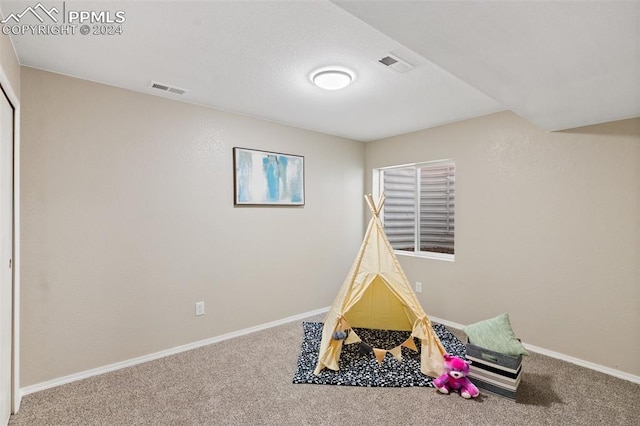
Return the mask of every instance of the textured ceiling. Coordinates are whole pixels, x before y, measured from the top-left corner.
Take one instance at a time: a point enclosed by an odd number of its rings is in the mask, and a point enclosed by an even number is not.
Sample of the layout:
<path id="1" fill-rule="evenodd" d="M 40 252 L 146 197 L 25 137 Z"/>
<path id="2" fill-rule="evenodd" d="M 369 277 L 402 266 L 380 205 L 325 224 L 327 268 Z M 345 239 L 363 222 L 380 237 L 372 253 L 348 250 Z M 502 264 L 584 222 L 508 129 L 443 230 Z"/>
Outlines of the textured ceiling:
<path id="1" fill-rule="evenodd" d="M 396 40 L 495 99 L 506 109 L 512 110 L 545 130 L 558 130 L 640 116 L 640 1 L 599 1 L 421 1 L 336 2 L 342 7 Z"/>
<path id="2" fill-rule="evenodd" d="M 161 1 L 113 2 L 41 1 L 45 8 L 62 10 L 124 11 L 126 18 L 120 35 L 11 35 L 21 64 L 124 88 L 208 106 L 353 139 L 369 141 L 507 109 L 512 110 L 548 131 L 640 116 L 640 2 L 545 2 L 355 1 L 343 2 L 315 1 Z M 355 81 L 343 90 L 331 92 L 317 88 L 309 81 L 312 71 L 330 65 L 344 66 L 354 71 Z M 377 62 L 391 52 L 415 66 L 409 71 L 400 74 Z M 20 13 L 37 2 L 0 1 L 3 14 Z M 184 96 L 161 92 L 147 86 L 151 80 L 188 89 Z M 34 17 L 26 13 L 19 24 L 38 23 Z"/>

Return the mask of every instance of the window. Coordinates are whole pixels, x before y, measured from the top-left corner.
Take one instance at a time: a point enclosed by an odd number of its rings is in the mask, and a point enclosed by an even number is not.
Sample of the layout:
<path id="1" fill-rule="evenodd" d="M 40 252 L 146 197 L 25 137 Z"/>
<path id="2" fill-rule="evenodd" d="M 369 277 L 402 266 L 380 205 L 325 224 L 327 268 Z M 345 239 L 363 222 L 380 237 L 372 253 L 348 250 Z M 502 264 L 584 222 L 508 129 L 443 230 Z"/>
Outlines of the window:
<path id="1" fill-rule="evenodd" d="M 392 246 L 396 250 L 445 259 L 453 260 L 454 245 L 455 175 L 455 165 L 451 160 L 378 169 L 379 190 L 384 193 L 386 199 L 382 213 L 382 219 L 386 233 Z"/>

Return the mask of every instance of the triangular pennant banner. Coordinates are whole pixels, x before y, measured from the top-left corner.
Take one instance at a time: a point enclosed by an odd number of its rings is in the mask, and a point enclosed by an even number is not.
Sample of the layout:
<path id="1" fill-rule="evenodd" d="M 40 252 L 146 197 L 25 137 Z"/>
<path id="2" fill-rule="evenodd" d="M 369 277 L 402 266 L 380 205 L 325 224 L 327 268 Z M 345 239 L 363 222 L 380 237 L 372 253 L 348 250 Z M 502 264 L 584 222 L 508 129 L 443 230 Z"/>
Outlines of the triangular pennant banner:
<path id="1" fill-rule="evenodd" d="M 370 346 L 363 342 L 360 342 L 359 347 L 359 355 L 366 355 L 370 353 L 372 349 Z"/>
<path id="2" fill-rule="evenodd" d="M 402 343 L 401 346 L 408 348 L 414 351 L 417 351 L 417 347 L 415 343 L 414 338 L 413 336 L 410 336 L 407 340 Z"/>
<path id="3" fill-rule="evenodd" d="M 401 346 L 398 346 L 394 348 L 389 350 L 389 352 L 399 361 L 397 362 L 402 362 L 402 359 Z"/>
<path id="4" fill-rule="evenodd" d="M 373 348 L 374 353 L 377 360 L 380 365 L 381 365 L 385 356 L 387 352 L 386 350 L 382 349 Z"/>
<path id="5" fill-rule="evenodd" d="M 362 341 L 360 337 L 352 330 L 350 330 L 347 337 L 344 342 L 346 344 L 358 343 Z"/>

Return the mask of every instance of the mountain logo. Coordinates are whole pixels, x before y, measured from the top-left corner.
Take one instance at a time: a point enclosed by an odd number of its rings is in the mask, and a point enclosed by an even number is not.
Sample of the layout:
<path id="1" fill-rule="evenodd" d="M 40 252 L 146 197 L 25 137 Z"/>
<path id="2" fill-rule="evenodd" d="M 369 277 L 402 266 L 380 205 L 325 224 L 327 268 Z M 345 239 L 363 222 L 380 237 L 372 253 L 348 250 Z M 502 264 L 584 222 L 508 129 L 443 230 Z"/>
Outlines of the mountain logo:
<path id="1" fill-rule="evenodd" d="M 25 10 L 20 13 L 11 13 L 4 19 L 0 23 L 5 24 L 13 19 L 15 23 L 19 23 L 22 18 L 29 13 L 34 16 L 43 24 L 46 16 L 47 17 L 57 24 L 58 20 L 52 13 L 58 14 L 59 10 L 55 6 L 50 9 L 48 9 L 39 2 L 36 6 L 28 6 Z"/>

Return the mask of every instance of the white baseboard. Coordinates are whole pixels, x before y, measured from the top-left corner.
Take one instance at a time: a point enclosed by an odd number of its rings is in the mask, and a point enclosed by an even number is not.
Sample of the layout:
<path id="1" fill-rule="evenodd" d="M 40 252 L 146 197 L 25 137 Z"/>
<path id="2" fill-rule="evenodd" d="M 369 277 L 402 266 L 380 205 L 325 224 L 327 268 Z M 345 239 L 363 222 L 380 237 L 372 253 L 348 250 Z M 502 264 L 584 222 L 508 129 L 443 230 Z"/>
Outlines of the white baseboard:
<path id="1" fill-rule="evenodd" d="M 608 367 L 556 352 L 529 344 L 523 343 L 526 349 L 530 351 L 554 358 L 569 362 L 573 364 L 591 369 L 600 372 L 619 378 L 635 383 L 640 384 L 640 376 L 638 376 Z"/>
<path id="2" fill-rule="evenodd" d="M 222 341 L 263 330 L 292 322 L 301 320 L 316 315 L 326 313 L 330 307 L 323 308 L 252 327 L 222 335 L 183 345 L 151 354 L 77 373 L 58 378 L 21 388 L 20 392 L 22 396 L 94 376 L 121 369 L 183 352 Z"/>
<path id="3" fill-rule="evenodd" d="M 325 307 L 319 309 L 237 331 L 172 348 L 151 354 L 104 366 L 21 388 L 20 395 L 24 396 L 36 392 L 87 378 L 150 361 L 237 337 L 296 321 L 302 320 L 309 317 L 326 313 L 330 307 Z M 547 356 L 565 361 L 632 382 L 640 384 L 640 376 L 634 375 L 587 361 L 525 343 L 524 346 L 529 350 Z M 461 330 L 466 326 L 461 324 L 431 316 L 430 321 Z"/>
<path id="4" fill-rule="evenodd" d="M 567 355 L 532 345 L 525 343 L 522 344 L 527 350 L 574 364 L 580 366 L 584 367 L 632 382 L 640 384 L 640 376 L 638 376 L 608 367 L 587 361 Z M 454 322 L 430 316 L 430 321 L 461 330 L 466 326 Z"/>
<path id="5" fill-rule="evenodd" d="M 439 323 L 439 324 L 461 330 L 465 327 L 464 325 L 460 324 L 450 321 L 435 317 L 434 316 L 428 315 L 429 318 L 431 322 Z"/>

